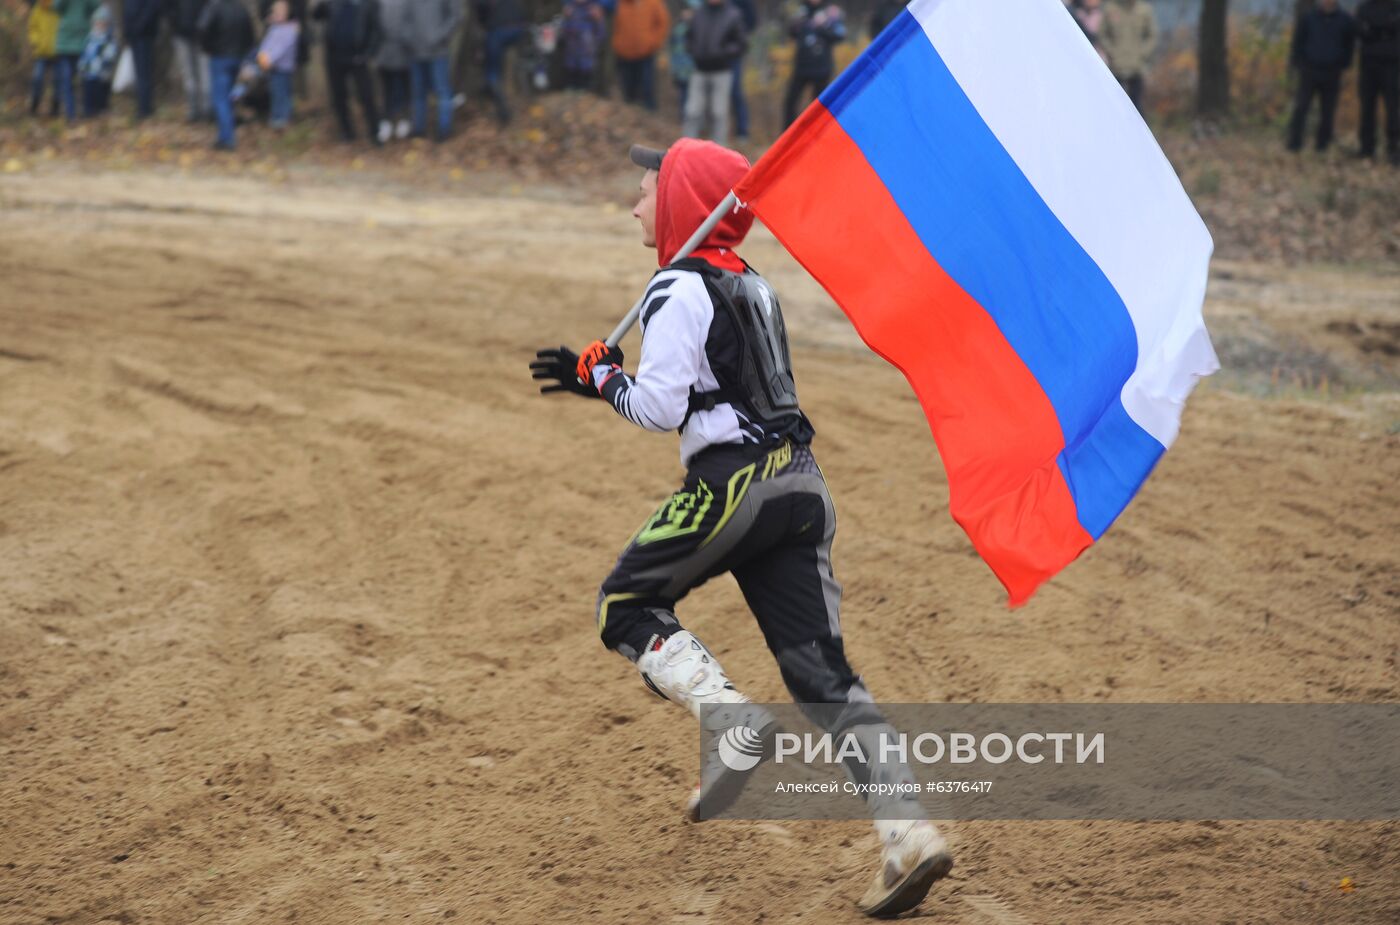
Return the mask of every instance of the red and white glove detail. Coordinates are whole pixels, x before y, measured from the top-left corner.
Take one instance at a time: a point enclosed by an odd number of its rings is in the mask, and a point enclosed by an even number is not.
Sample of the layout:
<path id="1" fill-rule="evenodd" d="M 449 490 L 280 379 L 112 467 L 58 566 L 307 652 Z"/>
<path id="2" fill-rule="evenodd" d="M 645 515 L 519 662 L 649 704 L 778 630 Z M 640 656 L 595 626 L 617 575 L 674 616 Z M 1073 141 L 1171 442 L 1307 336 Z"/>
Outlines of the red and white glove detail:
<path id="1" fill-rule="evenodd" d="M 577 371 L 580 379 L 591 384 L 601 395 L 604 384 L 614 376 L 622 373 L 623 353 L 619 347 L 611 347 L 602 340 L 591 343 L 581 354 L 578 361 Z"/>

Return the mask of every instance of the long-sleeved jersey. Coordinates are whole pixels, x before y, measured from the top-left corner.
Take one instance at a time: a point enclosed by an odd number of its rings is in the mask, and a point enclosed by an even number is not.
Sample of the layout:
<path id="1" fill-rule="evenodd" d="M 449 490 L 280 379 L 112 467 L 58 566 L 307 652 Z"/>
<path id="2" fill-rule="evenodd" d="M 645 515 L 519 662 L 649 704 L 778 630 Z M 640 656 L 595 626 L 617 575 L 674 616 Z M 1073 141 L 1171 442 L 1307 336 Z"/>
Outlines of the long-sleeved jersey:
<path id="1" fill-rule="evenodd" d="M 594 368 L 594 385 L 621 416 L 646 429 L 661 432 L 682 428 L 680 454 L 683 466 L 705 447 L 715 444 L 761 443 L 773 436 L 729 402 L 719 402 L 711 410 L 697 410 L 687 418 L 692 390 L 703 393 L 720 389 L 721 383 L 715 370 L 731 382 L 740 360 L 741 345 L 730 318 L 722 311 L 717 312 L 700 274 L 691 270 L 669 269 L 657 273 L 648 284 L 640 317 L 643 338 L 641 356 L 635 377 L 601 365 Z"/>

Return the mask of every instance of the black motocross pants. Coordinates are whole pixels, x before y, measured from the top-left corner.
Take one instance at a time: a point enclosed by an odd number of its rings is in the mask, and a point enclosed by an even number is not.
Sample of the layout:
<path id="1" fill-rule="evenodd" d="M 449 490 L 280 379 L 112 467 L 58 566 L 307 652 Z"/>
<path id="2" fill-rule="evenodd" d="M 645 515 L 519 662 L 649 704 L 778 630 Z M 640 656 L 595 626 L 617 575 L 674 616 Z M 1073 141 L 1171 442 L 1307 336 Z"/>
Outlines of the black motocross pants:
<path id="1" fill-rule="evenodd" d="M 823 477 L 808 446 L 787 440 L 775 446 L 713 445 L 693 458 L 682 489 L 661 505 L 632 538 L 599 592 L 597 612 L 603 643 L 634 661 L 656 637 L 663 639 L 681 629 L 673 608 L 689 591 L 723 572 L 733 573 L 795 702 L 808 705 L 815 721 L 832 730 L 882 720 L 862 682 L 846 661 L 839 622 L 841 587 L 834 577 L 830 555 L 836 524 L 833 506 Z"/>

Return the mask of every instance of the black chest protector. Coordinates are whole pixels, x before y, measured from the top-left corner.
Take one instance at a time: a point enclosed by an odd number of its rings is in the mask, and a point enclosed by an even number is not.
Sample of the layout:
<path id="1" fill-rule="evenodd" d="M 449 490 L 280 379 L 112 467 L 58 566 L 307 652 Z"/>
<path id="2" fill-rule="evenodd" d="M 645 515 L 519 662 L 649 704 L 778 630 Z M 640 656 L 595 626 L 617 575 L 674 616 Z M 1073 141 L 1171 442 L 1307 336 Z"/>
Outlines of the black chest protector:
<path id="1" fill-rule="evenodd" d="M 702 393 L 692 388 L 687 413 L 681 425 L 682 432 L 694 412 L 714 409 L 718 404 L 730 403 L 770 435 L 790 437 L 804 443 L 810 441 L 814 431 L 798 405 L 785 327 L 777 297 L 765 280 L 750 269 L 743 273 L 727 272 L 696 258 L 673 262 L 668 268 L 699 272 L 717 313 L 724 312 L 738 342 L 737 361 L 731 369 L 725 364 L 710 364 L 720 388 Z"/>

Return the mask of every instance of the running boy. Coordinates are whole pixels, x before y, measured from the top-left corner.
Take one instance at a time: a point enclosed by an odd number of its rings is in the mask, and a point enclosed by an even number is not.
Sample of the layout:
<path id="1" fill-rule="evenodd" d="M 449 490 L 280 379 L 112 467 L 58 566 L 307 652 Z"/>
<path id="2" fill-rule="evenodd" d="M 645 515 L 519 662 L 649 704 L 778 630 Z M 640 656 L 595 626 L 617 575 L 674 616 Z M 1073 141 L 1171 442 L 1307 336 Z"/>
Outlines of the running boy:
<path id="1" fill-rule="evenodd" d="M 832 502 L 809 445 L 815 430 L 797 403 L 781 311 L 774 290 L 735 253 L 754 220 L 747 210 L 730 211 L 689 258 L 672 263 L 672 256 L 749 169 L 744 156 L 714 143 L 683 139 L 665 152 L 633 147 L 631 160 L 645 170 L 634 215 L 641 224 L 643 244 L 657 249 L 661 270 L 652 277 L 642 303 L 642 357 L 635 377 L 622 371 L 622 351 L 597 341 L 579 356 L 564 347 L 539 351 L 531 367 L 544 392 L 566 392 L 607 401 L 622 417 L 650 431 L 678 431 L 686 482 L 636 533 L 598 593 L 597 618 L 603 644 L 633 661 L 650 690 L 687 708 L 701 721 L 748 726 L 770 742 L 777 729 L 772 715 L 736 690 L 711 652 L 677 621 L 675 606 L 691 589 L 726 571 L 733 572 L 795 701 L 833 735 L 873 736 L 888 727 L 860 678 L 846 661 L 839 622 L 840 587 L 829 557 L 836 524 Z M 881 867 L 860 906 L 868 915 L 889 916 L 914 908 L 954 863 L 943 839 L 913 800 L 884 798 L 870 804 L 882 845 Z M 744 774 L 727 770 L 712 751 L 690 806 L 692 820 L 711 818 L 732 804 L 744 785 Z M 906 766 L 850 768 L 852 774 L 908 776 Z"/>

